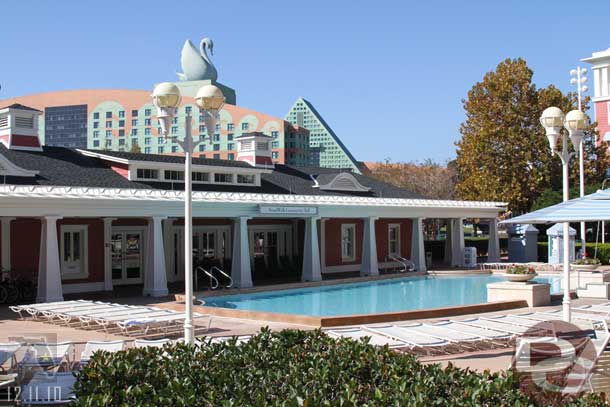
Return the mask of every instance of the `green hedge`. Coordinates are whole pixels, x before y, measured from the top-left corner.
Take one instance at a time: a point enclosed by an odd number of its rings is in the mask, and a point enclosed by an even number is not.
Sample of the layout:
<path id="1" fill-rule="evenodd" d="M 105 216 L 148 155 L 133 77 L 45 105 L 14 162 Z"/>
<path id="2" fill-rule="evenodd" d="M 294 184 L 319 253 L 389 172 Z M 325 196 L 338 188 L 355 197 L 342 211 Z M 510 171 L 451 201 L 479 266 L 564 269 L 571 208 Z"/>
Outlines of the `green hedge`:
<path id="1" fill-rule="evenodd" d="M 175 345 L 161 349 L 132 349 L 114 354 L 97 353 L 78 375 L 75 386 L 76 406 L 116 407 L 123 406 L 223 407 L 300 406 L 381 406 L 525 406 L 546 405 L 531 399 L 519 390 L 515 377 L 511 374 L 476 373 L 451 366 L 443 368 L 436 364 L 423 366 L 413 356 L 346 339 L 335 340 L 318 331 L 285 330 L 276 334 L 264 329 L 244 345 L 234 341 L 218 344 L 208 344 L 196 348 L 183 345 Z M 563 405 L 582 406 L 603 406 L 600 395 L 563 400 Z"/>
<path id="2" fill-rule="evenodd" d="M 597 255 L 595 257 L 599 259 L 603 265 L 610 264 L 610 243 L 597 243 Z M 538 242 L 538 261 L 543 262 L 548 261 L 548 242 Z M 587 248 L 587 253 L 588 257 L 594 257 L 595 251 L 596 246 L 595 242 L 587 242 L 586 246 Z M 578 241 L 575 245 L 576 251 L 580 250 L 581 245 Z"/>

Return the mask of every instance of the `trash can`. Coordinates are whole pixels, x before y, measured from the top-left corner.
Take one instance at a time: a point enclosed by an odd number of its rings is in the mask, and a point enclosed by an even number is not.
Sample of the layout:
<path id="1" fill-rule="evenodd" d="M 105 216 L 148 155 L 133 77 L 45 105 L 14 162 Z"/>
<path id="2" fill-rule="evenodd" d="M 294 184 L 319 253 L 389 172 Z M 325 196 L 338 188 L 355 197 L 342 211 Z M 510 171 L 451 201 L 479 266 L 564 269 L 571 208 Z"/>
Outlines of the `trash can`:
<path id="1" fill-rule="evenodd" d="M 477 266 L 477 252 L 475 247 L 466 247 L 464 248 L 463 257 L 463 264 L 465 268 L 476 268 Z"/>
<path id="2" fill-rule="evenodd" d="M 563 223 L 558 223 L 549 228 L 546 233 L 548 238 L 548 264 L 558 264 L 563 263 Z M 569 237 L 570 241 L 569 246 L 569 258 L 571 263 L 575 258 L 575 242 L 576 230 L 570 226 L 569 231 Z"/>
<path id="3" fill-rule="evenodd" d="M 514 224 L 508 231 L 508 258 L 509 262 L 523 263 L 530 262 L 535 262 L 538 260 L 537 243 L 539 231 L 533 225 L 525 224 Z"/>

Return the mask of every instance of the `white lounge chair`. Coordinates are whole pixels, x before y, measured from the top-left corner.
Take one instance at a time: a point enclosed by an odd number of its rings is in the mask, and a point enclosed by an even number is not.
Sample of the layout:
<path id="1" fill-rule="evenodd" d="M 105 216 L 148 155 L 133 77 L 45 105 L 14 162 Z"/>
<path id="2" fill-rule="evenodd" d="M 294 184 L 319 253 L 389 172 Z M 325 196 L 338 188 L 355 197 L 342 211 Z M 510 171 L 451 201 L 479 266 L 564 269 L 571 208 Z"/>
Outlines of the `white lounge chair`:
<path id="1" fill-rule="evenodd" d="M 44 311 L 55 309 L 59 309 L 63 307 L 75 307 L 80 305 L 84 305 L 91 304 L 93 301 L 79 300 L 73 301 L 64 301 L 48 303 L 39 303 L 24 305 L 18 305 L 8 307 L 14 312 L 18 313 L 20 318 L 23 319 L 25 318 L 23 314 L 24 312 L 29 315 L 35 318 Z"/>
<path id="2" fill-rule="evenodd" d="M 510 334 L 514 337 L 522 335 L 528 332 L 529 328 L 522 326 L 516 326 L 495 321 L 487 320 L 479 318 L 468 318 L 470 319 L 458 320 L 451 320 L 458 324 L 472 326 Z"/>
<path id="3" fill-rule="evenodd" d="M 480 349 L 484 345 L 489 343 L 484 337 L 461 331 L 456 331 L 448 329 L 440 325 L 433 325 L 418 323 L 413 323 L 409 324 L 401 324 L 396 326 L 418 334 L 425 335 L 447 341 L 465 349 Z"/>
<path id="4" fill-rule="evenodd" d="M 446 353 L 454 344 L 446 340 L 437 338 L 416 332 L 394 325 L 383 325 L 381 326 L 367 327 L 362 327 L 364 330 L 386 336 L 395 340 L 405 342 L 412 351 L 421 352 L 426 354 L 437 353 Z"/>
<path id="5" fill-rule="evenodd" d="M 332 337 L 338 338 L 343 337 L 358 341 L 364 338 L 368 338 L 371 345 L 382 346 L 388 345 L 391 348 L 400 348 L 409 347 L 409 344 L 403 341 L 380 334 L 359 328 L 341 328 L 339 329 L 328 330 L 324 332 Z"/>
<path id="6" fill-rule="evenodd" d="M 236 344 L 242 344 L 247 342 L 251 339 L 252 335 L 243 335 L 239 336 L 232 336 L 216 337 L 212 337 L 211 340 L 212 343 L 217 343 L 226 342 L 231 340 L 235 338 L 236 342 Z"/>
<path id="7" fill-rule="evenodd" d="M 40 405 L 61 405 L 68 404 L 74 400 L 73 389 L 76 379 L 72 372 L 61 372 L 50 374 L 43 372 L 36 372 L 28 383 L 22 386 L 20 394 L 21 405 L 29 406 Z"/>
<path id="8" fill-rule="evenodd" d="M 143 339 L 137 339 L 135 340 L 134 340 L 133 344 L 135 348 L 146 348 L 148 347 L 161 348 L 166 345 L 170 343 L 170 340 L 168 339 L 147 340 Z"/>
<path id="9" fill-rule="evenodd" d="M 441 321 L 433 325 L 436 326 L 441 326 L 449 330 L 478 336 L 489 342 L 496 344 L 501 344 L 506 346 L 508 341 L 513 338 L 513 334 L 469 325 L 460 324 L 454 321 Z"/>
<path id="10" fill-rule="evenodd" d="M 91 341 L 87 342 L 83 351 L 80 358 L 80 364 L 82 365 L 88 363 L 95 352 L 101 351 L 113 353 L 124 350 L 125 348 L 125 341 L 119 340 L 115 341 Z"/>
<path id="11" fill-rule="evenodd" d="M 576 307 L 573 308 L 573 311 L 584 312 L 591 312 L 597 314 L 603 314 L 606 318 L 610 318 L 610 303 L 606 303 L 604 304 L 600 304 L 588 305 Z"/>
<path id="12" fill-rule="evenodd" d="M 127 319 L 123 321 L 115 321 L 116 325 L 120 327 L 124 335 L 133 336 L 139 336 L 149 338 L 158 337 L 162 337 L 175 334 L 183 331 L 183 322 L 185 318 L 185 314 L 174 311 L 167 310 L 167 314 L 148 318 L 141 318 Z M 193 322 L 207 319 L 207 323 L 203 325 L 195 325 L 195 334 L 201 334 L 207 332 L 211 324 L 211 316 L 198 313 L 193 313 Z"/>
<path id="13" fill-rule="evenodd" d="M 576 356 L 576 352 L 573 346 L 568 345 L 554 337 L 522 337 L 517 339 L 517 344 L 514 358 L 512 360 L 509 369 L 515 369 L 522 373 L 549 373 L 560 372 L 569 368 L 573 363 Z M 549 356 L 553 356 L 553 364 L 547 363 L 533 363 L 537 361 L 532 360 L 532 347 L 538 355 L 543 356 L 545 352 L 544 345 L 550 345 L 548 350 Z"/>
<path id="14" fill-rule="evenodd" d="M 114 304 L 100 302 L 85 304 L 76 304 L 72 306 L 43 310 L 39 310 L 36 315 L 32 314 L 33 318 L 42 317 L 48 321 L 46 322 L 53 322 L 56 318 L 61 323 L 65 322 L 71 318 L 88 313 L 99 312 L 97 311 L 113 309 L 122 305 L 118 304 Z"/>

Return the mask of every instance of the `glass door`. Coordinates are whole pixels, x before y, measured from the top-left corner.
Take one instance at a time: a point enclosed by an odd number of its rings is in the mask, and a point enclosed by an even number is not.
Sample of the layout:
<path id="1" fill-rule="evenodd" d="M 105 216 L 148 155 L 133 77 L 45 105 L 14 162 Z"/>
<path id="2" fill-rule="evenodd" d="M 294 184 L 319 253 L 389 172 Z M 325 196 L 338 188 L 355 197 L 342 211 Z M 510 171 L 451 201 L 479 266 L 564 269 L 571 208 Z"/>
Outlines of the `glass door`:
<path id="1" fill-rule="evenodd" d="M 126 231 L 122 232 L 116 232 L 112 234 L 111 248 L 112 254 L 112 272 L 113 284 L 117 285 L 126 284 L 136 284 L 142 282 L 143 252 L 142 248 L 143 238 L 143 232 L 139 231 Z"/>

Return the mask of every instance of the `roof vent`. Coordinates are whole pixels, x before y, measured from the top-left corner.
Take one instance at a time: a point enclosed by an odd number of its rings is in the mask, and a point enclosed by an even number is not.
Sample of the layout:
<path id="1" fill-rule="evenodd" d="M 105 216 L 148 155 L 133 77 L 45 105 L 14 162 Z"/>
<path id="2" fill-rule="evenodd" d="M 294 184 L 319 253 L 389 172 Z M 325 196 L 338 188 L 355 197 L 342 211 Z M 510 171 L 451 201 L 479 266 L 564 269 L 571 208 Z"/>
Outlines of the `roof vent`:
<path id="1" fill-rule="evenodd" d="M 38 119 L 42 112 L 38 110 L 19 104 L 13 104 L 0 109 L 0 143 L 4 144 L 8 149 L 19 150 L 38 151 L 42 151 L 38 133 Z"/>
<path id="2" fill-rule="evenodd" d="M 259 132 L 249 132 L 235 138 L 237 142 L 238 151 L 237 160 L 246 162 L 253 166 L 260 167 L 273 167 L 271 145 L 272 137 Z"/>

